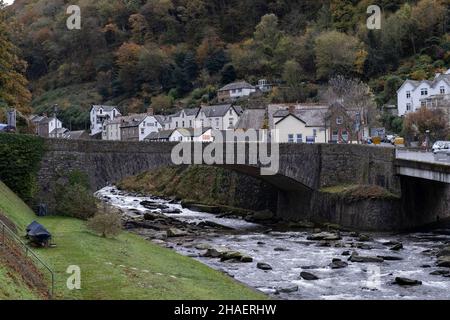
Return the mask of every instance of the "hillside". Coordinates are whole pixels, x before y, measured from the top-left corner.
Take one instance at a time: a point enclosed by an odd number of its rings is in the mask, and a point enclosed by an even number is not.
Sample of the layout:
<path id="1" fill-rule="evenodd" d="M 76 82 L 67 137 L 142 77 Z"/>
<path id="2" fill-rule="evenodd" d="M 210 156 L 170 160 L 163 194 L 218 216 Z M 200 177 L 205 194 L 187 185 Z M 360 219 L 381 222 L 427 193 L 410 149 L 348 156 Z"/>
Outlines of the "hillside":
<path id="1" fill-rule="evenodd" d="M 70 218 L 58 217 L 37 218 L 28 206 L 23 202 L 0 181 L 0 209 L 14 223 L 22 235 L 27 225 L 34 220 L 38 220 L 52 233 L 56 248 L 37 250 L 38 254 L 56 271 L 56 299 L 168 299 L 264 299 L 265 296 L 235 282 L 230 278 L 190 258 L 179 255 L 173 251 L 155 245 L 137 236 L 124 232 L 116 239 L 107 239 L 96 236 L 88 231 L 83 221 Z M 23 287 L 21 283 L 12 283 L 11 278 L 5 276 L 4 266 L 0 262 L 0 296 L 9 294 L 13 298 L 34 298 L 32 291 Z M 69 291 L 66 286 L 67 276 L 66 271 L 67 267 L 75 264 L 81 267 L 82 290 Z M 7 284 L 3 289 L 3 280 Z"/>
<path id="2" fill-rule="evenodd" d="M 29 66 L 26 73 L 33 96 L 33 106 L 38 112 L 48 111 L 54 102 L 60 105 L 60 116 L 75 129 L 85 127 L 86 117 L 84 113 L 91 103 L 116 103 L 126 112 L 140 112 L 150 104 L 158 111 L 166 112 L 180 105 L 197 105 L 201 102 L 214 102 L 215 89 L 238 78 L 255 83 L 261 77 L 283 85 L 267 97 L 267 102 L 319 100 L 321 88 L 335 74 L 359 78 L 371 85 L 379 105 L 395 102 L 395 91 L 404 78 L 425 79 L 450 66 L 449 8 L 450 0 L 412 0 L 378 1 L 383 13 L 381 30 L 370 30 L 366 27 L 368 0 L 296 0 L 231 0 L 227 1 L 187 0 L 83 1 L 80 5 L 82 21 L 81 30 L 68 30 L 66 26 L 67 15 L 64 10 L 70 1 L 16 0 L 15 4 L 8 9 L 11 37 Z"/>

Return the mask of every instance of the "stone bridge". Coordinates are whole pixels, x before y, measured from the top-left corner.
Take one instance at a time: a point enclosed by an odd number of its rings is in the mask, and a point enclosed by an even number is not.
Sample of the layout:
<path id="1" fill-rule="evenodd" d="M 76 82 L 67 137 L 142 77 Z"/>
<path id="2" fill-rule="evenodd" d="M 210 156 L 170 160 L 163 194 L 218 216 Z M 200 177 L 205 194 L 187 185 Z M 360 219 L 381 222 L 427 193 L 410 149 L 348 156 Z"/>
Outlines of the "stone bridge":
<path id="1" fill-rule="evenodd" d="M 376 184 L 395 192 L 399 192 L 399 181 L 395 174 L 395 152 L 390 149 L 352 145 L 310 144 L 281 144 L 279 148 L 279 169 L 276 175 L 261 175 L 259 161 L 255 164 L 251 164 L 247 156 L 244 164 L 217 164 L 243 173 L 266 180 L 283 190 L 290 190 L 297 187 L 301 187 L 312 190 L 318 190 L 324 187 L 346 184 Z M 42 161 L 38 178 L 41 188 L 44 192 L 49 191 L 53 183 L 66 176 L 68 172 L 76 170 L 85 172 L 89 177 L 92 190 L 97 190 L 106 186 L 111 183 L 115 183 L 128 176 L 136 175 L 155 168 L 174 165 L 171 159 L 171 153 L 176 144 L 172 143 L 115 142 L 109 141 L 83 140 L 65 140 L 47 139 L 46 144 L 46 151 Z M 227 157 L 227 149 L 224 145 L 224 158 Z M 236 158 L 237 146 L 231 145 L 236 148 L 234 153 Z M 249 148 L 247 144 L 247 154 Z"/>
<path id="2" fill-rule="evenodd" d="M 422 191 L 425 187 L 420 178 L 405 184 L 403 179 L 397 172 L 395 149 L 357 145 L 309 144 L 280 144 L 279 149 L 279 169 L 276 175 L 261 175 L 260 170 L 262 166 L 258 163 L 250 165 L 248 156 L 244 164 L 217 164 L 236 171 L 265 180 L 278 188 L 278 215 L 282 218 L 293 220 L 312 220 L 334 222 L 346 226 L 366 229 L 387 230 L 412 227 L 433 222 L 437 219 L 450 217 L 448 206 L 449 195 L 448 188 L 439 184 L 435 188 L 444 194 L 443 202 L 430 212 L 422 212 L 423 206 L 411 208 L 410 201 L 403 196 L 405 190 L 408 195 L 415 196 L 416 189 Z M 52 206 L 51 195 L 58 185 L 65 183 L 69 172 L 77 170 L 87 173 L 92 191 L 118 182 L 123 178 L 161 167 L 174 165 L 171 159 L 172 150 L 176 144 L 167 143 L 118 142 L 90 140 L 64 140 L 48 139 L 45 143 L 46 151 L 42 160 L 38 178 L 41 200 Z M 357 202 L 348 201 L 323 192 L 324 188 L 345 185 L 376 185 L 384 188 L 392 195 L 396 195 L 399 200 L 369 199 Z M 223 155 L 227 156 L 225 146 Z M 209 145 L 200 145 L 203 149 Z M 413 184 L 418 188 L 409 188 Z"/>

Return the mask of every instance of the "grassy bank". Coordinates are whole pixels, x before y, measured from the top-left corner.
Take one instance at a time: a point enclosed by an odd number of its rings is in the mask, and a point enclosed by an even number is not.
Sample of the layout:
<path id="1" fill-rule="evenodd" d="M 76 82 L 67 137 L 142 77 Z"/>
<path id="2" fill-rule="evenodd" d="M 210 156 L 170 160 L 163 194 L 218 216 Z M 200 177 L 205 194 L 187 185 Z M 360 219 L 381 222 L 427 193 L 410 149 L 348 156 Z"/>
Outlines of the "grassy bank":
<path id="1" fill-rule="evenodd" d="M 394 200 L 398 200 L 400 197 L 392 193 L 386 189 L 382 187 L 373 185 L 340 185 L 336 186 L 323 188 L 320 191 L 327 194 L 331 194 L 342 199 L 350 201 L 356 201 L 368 199 Z"/>
<path id="2" fill-rule="evenodd" d="M 47 261 L 56 273 L 56 293 L 58 299 L 263 299 L 265 296 L 237 283 L 230 278 L 192 259 L 180 255 L 168 249 L 162 248 L 132 234 L 125 232 L 115 239 L 104 239 L 93 234 L 88 231 L 83 221 L 64 217 L 53 217 L 37 218 L 27 206 L 0 181 L 0 208 L 17 227 L 22 234 L 25 228 L 31 221 L 36 220 L 43 224 L 53 235 L 56 248 L 37 250 L 38 254 Z M 69 291 L 66 286 L 66 282 L 69 275 L 65 271 L 69 265 L 78 265 L 81 269 L 81 290 Z"/>

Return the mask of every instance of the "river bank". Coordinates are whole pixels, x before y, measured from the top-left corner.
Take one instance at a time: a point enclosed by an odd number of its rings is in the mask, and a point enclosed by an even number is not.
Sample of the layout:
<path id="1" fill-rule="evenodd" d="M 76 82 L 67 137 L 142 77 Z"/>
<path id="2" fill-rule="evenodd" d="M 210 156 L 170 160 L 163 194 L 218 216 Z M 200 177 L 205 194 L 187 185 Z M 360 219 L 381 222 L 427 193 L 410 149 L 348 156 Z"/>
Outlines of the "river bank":
<path id="1" fill-rule="evenodd" d="M 96 196 L 122 210 L 126 227 L 153 243 L 170 248 L 223 272 L 252 287 L 281 299 L 450 299 L 450 269 L 446 268 L 445 256 L 437 257 L 438 252 L 450 244 L 450 230 L 437 230 L 430 232 L 402 234 L 376 233 L 360 233 L 333 229 L 333 225 L 320 230 L 300 225 L 293 231 L 279 230 L 237 217 L 227 217 L 183 208 L 179 201 L 120 191 L 112 186 L 99 191 Z"/>

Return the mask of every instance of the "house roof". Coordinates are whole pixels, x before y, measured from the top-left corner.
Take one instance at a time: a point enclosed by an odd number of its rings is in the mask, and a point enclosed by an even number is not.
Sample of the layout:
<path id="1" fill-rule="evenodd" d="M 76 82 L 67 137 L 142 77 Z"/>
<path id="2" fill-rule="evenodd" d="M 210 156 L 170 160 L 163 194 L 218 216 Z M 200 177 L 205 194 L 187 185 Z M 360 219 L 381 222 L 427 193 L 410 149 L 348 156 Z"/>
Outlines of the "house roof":
<path id="1" fill-rule="evenodd" d="M 433 80 L 432 81 L 428 80 L 425 80 L 419 81 L 407 79 L 397 91 L 398 93 L 407 83 L 411 84 L 414 88 L 414 90 L 418 87 L 423 84 L 426 84 L 432 88 L 435 88 L 441 80 L 445 81 L 450 87 L 450 73 L 446 74 L 437 74 Z"/>
<path id="2" fill-rule="evenodd" d="M 146 140 L 168 140 L 172 134 L 174 130 L 164 130 L 157 132 L 153 132 L 148 135 L 148 136 L 143 139 Z"/>
<path id="3" fill-rule="evenodd" d="M 60 120 L 53 116 L 54 117 L 49 118 L 45 117 L 43 117 L 43 119 L 39 121 L 40 123 L 45 124 L 52 122 L 50 121 L 55 121 L 56 118 L 57 121 L 61 121 Z"/>
<path id="4" fill-rule="evenodd" d="M 173 117 L 179 117 L 184 110 L 184 112 L 186 115 L 187 116 L 196 116 L 200 108 L 185 108 L 187 109 L 183 109 L 172 115 L 170 116 Z"/>
<path id="5" fill-rule="evenodd" d="M 49 133 L 52 134 L 63 134 L 69 131 L 67 128 L 57 128 L 53 130 Z"/>
<path id="6" fill-rule="evenodd" d="M 114 109 L 118 110 L 117 106 L 113 106 L 97 105 L 92 105 L 92 108 L 96 110 L 97 111 L 101 109 L 106 110 L 104 111 L 110 112 L 114 110 Z"/>
<path id="7" fill-rule="evenodd" d="M 218 90 L 221 91 L 226 91 L 240 89 L 257 89 L 246 81 L 241 81 L 239 82 L 234 82 L 226 85 L 220 89 Z"/>
<path id="8" fill-rule="evenodd" d="M 175 129 L 174 132 L 177 131 L 181 134 L 186 137 L 196 137 L 200 136 L 209 130 L 213 129 L 210 127 L 201 127 L 203 128 L 195 128 L 197 129 L 191 128 L 183 128 Z M 201 132 L 200 130 L 201 129 Z"/>
<path id="9" fill-rule="evenodd" d="M 324 120 L 328 110 L 328 106 L 323 105 L 307 104 L 299 104 L 297 105 L 269 105 L 268 112 L 269 122 L 274 124 L 278 123 L 286 118 L 291 114 L 295 116 L 299 120 L 305 123 L 309 127 L 324 127 Z M 290 107 L 293 108 L 292 112 L 288 111 Z M 270 119 L 274 120 L 272 123 Z"/>
<path id="10" fill-rule="evenodd" d="M 121 120 L 121 128 L 134 127 L 139 126 L 142 122 L 142 121 L 148 117 L 148 115 L 146 114 L 131 114 L 133 115 L 124 116 L 119 118 L 117 118 Z"/>
<path id="11" fill-rule="evenodd" d="M 264 125 L 264 123 L 266 115 L 266 110 L 264 109 L 248 109 L 244 111 L 243 111 L 236 125 L 236 129 L 261 129 Z"/>
<path id="12" fill-rule="evenodd" d="M 88 136 L 88 134 L 85 130 L 81 130 L 79 131 L 70 131 L 68 134 L 68 138 L 71 139 L 78 140 L 82 138 L 84 136 Z"/>
<path id="13" fill-rule="evenodd" d="M 228 112 L 230 108 L 234 108 L 235 111 L 238 112 L 237 109 L 238 106 L 234 106 L 230 104 L 224 104 L 220 105 L 216 105 L 204 106 L 200 109 L 198 113 L 203 112 L 207 118 L 216 117 L 222 117 Z M 240 108 L 239 106 L 239 110 L 242 110 L 241 106 Z"/>

